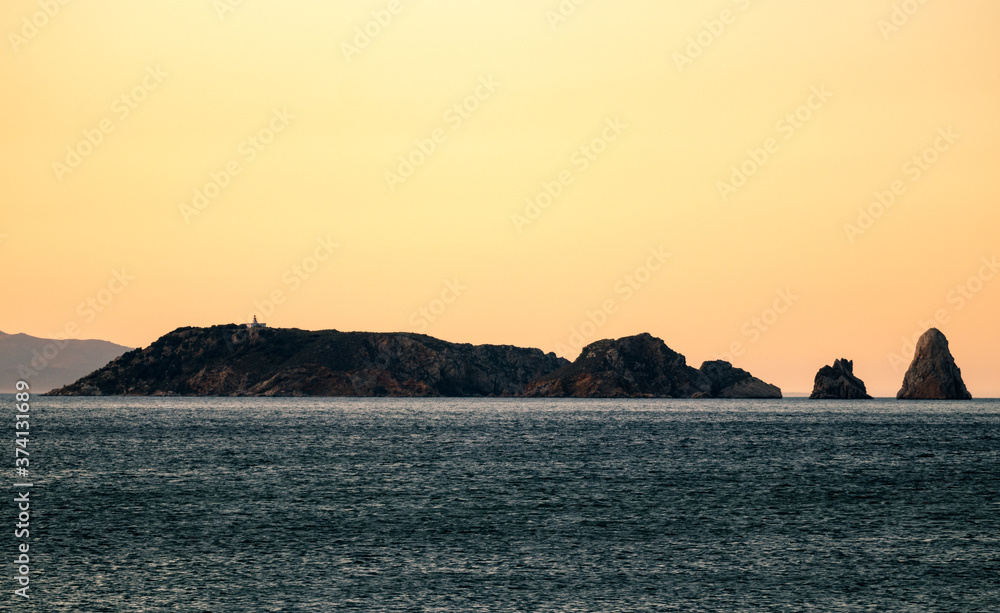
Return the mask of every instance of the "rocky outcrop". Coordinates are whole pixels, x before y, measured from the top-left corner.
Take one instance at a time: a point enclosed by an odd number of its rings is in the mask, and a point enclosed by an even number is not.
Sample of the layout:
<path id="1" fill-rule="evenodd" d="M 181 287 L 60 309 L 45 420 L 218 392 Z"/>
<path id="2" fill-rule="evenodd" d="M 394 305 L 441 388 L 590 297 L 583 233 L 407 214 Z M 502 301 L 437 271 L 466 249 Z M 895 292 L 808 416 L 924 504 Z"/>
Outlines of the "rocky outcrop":
<path id="1" fill-rule="evenodd" d="M 938 329 L 932 328 L 921 336 L 916 345 L 914 358 L 905 375 L 902 387 L 897 395 L 897 399 L 916 400 L 971 400 L 972 398 L 962 379 L 961 373 L 950 351 L 947 339 Z"/>
<path id="2" fill-rule="evenodd" d="M 234 396 L 508 396 L 603 398 L 670 397 L 781 398 L 780 390 L 723 361 L 705 362 L 699 370 L 688 365 L 684 356 L 670 349 L 663 341 L 646 334 L 614 340 L 603 340 L 588 345 L 574 363 L 539 350 L 509 346 L 456 344 L 418 334 L 352 333 L 247 327 L 232 325 L 207 328 L 180 328 L 158 339 L 147 348 L 133 350 L 71 384 L 49 393 L 53 395 Z"/>
<path id="3" fill-rule="evenodd" d="M 699 392 L 708 392 L 709 383 L 700 372 L 686 364 L 686 358 L 668 347 L 663 341 L 648 334 L 642 334 L 615 340 L 600 340 L 585 347 L 576 361 L 530 383 L 525 390 L 525 395 L 539 397 L 611 398 L 620 397 L 663 397 L 688 398 Z"/>
<path id="4" fill-rule="evenodd" d="M 815 377 L 813 390 L 810 399 L 841 399 L 845 400 L 862 399 L 871 399 L 867 392 L 864 382 L 853 374 L 853 362 L 845 359 L 837 359 L 832 366 L 825 366 L 819 370 Z"/>
<path id="5" fill-rule="evenodd" d="M 669 348 L 663 341 L 648 334 L 643 334 L 615 340 L 601 340 L 586 346 L 575 362 L 529 383 L 524 395 L 538 397 L 616 398 L 654 397 L 675 398 L 708 397 L 745 398 L 754 397 L 781 398 L 779 390 L 724 362 L 708 362 L 699 370 L 687 365 L 685 357 Z"/>
<path id="6" fill-rule="evenodd" d="M 710 382 L 709 397 L 720 398 L 747 398 L 778 399 L 782 398 L 781 390 L 777 387 L 752 376 L 749 372 L 734 367 L 727 361 L 709 361 L 703 363 L 699 370 L 707 377 Z"/>
<path id="7" fill-rule="evenodd" d="M 509 346 L 454 344 L 420 334 L 350 333 L 267 328 L 253 329 L 232 325 L 207 328 L 181 328 L 162 337 L 146 348 L 134 350 L 70 385 L 54 391 L 54 395 L 325 396 L 513 396 L 521 394 L 527 382 L 569 363 L 551 353 Z"/>

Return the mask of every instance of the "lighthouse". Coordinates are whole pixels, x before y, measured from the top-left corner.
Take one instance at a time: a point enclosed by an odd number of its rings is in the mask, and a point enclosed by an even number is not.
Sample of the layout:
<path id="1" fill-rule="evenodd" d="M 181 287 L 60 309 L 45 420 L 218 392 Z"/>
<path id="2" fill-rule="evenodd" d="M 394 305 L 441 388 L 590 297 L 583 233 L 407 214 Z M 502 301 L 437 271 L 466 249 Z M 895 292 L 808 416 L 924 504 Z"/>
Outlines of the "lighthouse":
<path id="1" fill-rule="evenodd" d="M 266 328 L 268 324 L 264 323 L 259 323 L 256 316 L 254 316 L 252 324 L 251 323 L 250 328 L 254 329 L 255 328 Z"/>

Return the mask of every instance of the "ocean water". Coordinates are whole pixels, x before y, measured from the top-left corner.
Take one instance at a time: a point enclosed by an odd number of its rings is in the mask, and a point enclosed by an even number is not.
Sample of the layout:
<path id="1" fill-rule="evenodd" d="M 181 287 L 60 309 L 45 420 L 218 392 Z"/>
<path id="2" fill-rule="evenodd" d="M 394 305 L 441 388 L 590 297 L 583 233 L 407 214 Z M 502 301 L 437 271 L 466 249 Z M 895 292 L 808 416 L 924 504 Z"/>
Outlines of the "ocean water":
<path id="1" fill-rule="evenodd" d="M 262 399 L 35 398 L 31 416 L 31 601 L 13 597 L 15 505 L 3 503 L 4 593 L 0 608 L 36 611 L 393 611 L 964 612 L 1000 612 L 1000 402 L 942 403 L 779 401 L 413 399 Z M 4 437 L 5 476 L 14 483 L 12 437 Z M 1 396 L 12 418 L 14 397 Z"/>

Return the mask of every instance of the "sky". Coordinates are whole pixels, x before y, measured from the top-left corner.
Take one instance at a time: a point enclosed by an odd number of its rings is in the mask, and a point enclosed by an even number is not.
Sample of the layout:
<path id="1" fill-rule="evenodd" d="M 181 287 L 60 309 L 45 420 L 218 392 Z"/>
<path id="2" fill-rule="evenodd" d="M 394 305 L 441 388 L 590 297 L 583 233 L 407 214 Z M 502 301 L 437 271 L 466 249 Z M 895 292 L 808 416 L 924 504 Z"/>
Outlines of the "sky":
<path id="1" fill-rule="evenodd" d="M 539 347 L 571 359 L 589 342 L 649 331 L 697 366 L 704 360 L 726 359 L 790 393 L 808 392 L 819 367 L 847 357 L 875 396 L 894 396 L 912 356 L 912 340 L 932 325 L 944 331 L 974 397 L 1000 397 L 1000 220 L 997 164 L 1000 159 L 1000 4 L 992 0 L 929 1 L 655 0 L 404 0 L 352 1 L 203 0 L 135 1 L 8 0 L 0 11 L 0 77 L 5 94 L 0 100 L 0 285 L 6 290 L 0 330 L 46 337 L 96 338 L 142 347 L 175 328 L 260 320 L 281 328 L 423 332 L 450 341 Z"/>

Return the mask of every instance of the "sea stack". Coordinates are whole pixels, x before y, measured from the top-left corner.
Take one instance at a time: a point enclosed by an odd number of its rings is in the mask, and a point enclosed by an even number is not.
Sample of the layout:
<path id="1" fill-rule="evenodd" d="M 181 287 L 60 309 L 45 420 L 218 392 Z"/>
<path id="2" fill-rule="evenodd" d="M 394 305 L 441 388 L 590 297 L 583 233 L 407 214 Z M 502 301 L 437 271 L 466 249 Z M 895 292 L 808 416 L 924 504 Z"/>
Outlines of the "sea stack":
<path id="1" fill-rule="evenodd" d="M 947 339 L 938 329 L 932 328 L 923 334 L 917 342 L 913 360 L 905 375 L 902 388 L 897 395 L 897 399 L 914 400 L 971 400 L 972 398 L 962 379 L 960 370 L 957 366 L 950 351 Z"/>
<path id="2" fill-rule="evenodd" d="M 864 382 L 853 374 L 853 362 L 846 359 L 837 359 L 832 366 L 825 366 L 819 370 L 815 377 L 813 390 L 810 399 L 840 399 L 844 400 L 865 399 L 871 399 L 867 392 Z"/>

